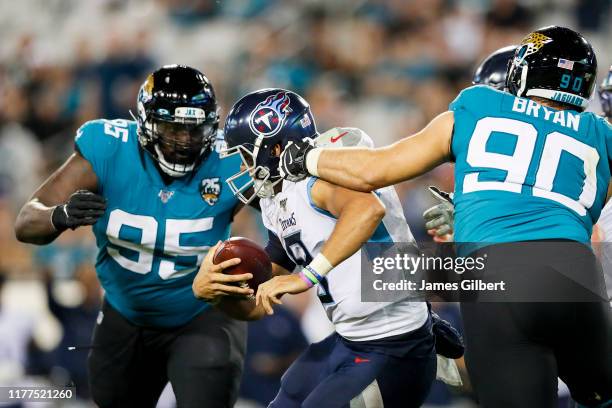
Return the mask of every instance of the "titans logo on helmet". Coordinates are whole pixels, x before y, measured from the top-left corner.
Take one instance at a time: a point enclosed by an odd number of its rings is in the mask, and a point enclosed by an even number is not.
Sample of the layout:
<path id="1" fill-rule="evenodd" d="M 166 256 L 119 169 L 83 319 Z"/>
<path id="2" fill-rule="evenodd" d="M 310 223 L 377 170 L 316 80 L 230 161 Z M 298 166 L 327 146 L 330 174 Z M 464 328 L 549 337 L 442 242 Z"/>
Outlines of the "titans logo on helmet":
<path id="1" fill-rule="evenodd" d="M 290 100 L 288 95 L 284 91 L 270 96 L 256 106 L 249 118 L 249 125 L 253 133 L 267 137 L 273 136 L 280 131 L 286 118 L 291 111 L 289 107 Z"/>

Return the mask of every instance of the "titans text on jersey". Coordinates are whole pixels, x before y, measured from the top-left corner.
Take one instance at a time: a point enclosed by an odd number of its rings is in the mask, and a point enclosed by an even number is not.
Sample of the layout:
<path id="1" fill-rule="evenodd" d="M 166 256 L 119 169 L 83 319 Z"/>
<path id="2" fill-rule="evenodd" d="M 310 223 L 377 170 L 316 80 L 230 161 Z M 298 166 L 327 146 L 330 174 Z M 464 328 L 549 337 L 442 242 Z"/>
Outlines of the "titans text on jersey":
<path id="1" fill-rule="evenodd" d="M 184 325 L 209 305 L 195 298 L 191 288 L 193 276 L 208 249 L 217 242 L 228 238 L 232 216 L 238 201 L 228 188 L 223 188 L 222 181 L 239 169 L 239 158 L 220 160 L 219 155 L 223 141 L 222 136 L 217 137 L 215 148 L 194 173 L 165 184 L 151 157 L 139 148 L 136 122 L 121 120 L 96 120 L 84 124 L 77 133 L 76 148 L 91 165 L 97 177 L 99 191 L 107 200 L 107 211 L 93 227 L 99 251 L 96 263 L 96 272 L 105 291 L 106 300 L 127 319 L 140 326 L 173 327 Z"/>

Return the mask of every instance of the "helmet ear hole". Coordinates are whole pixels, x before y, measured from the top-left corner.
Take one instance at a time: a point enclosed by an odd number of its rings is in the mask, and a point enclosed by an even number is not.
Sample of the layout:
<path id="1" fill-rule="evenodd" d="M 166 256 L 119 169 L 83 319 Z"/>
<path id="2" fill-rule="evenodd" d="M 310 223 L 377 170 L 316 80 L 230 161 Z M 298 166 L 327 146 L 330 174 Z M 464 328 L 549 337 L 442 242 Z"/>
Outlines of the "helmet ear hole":
<path id="1" fill-rule="evenodd" d="M 282 147 L 280 143 L 276 143 L 276 144 L 272 146 L 271 151 L 271 155 L 274 157 L 280 157 L 280 155 L 282 151 Z"/>

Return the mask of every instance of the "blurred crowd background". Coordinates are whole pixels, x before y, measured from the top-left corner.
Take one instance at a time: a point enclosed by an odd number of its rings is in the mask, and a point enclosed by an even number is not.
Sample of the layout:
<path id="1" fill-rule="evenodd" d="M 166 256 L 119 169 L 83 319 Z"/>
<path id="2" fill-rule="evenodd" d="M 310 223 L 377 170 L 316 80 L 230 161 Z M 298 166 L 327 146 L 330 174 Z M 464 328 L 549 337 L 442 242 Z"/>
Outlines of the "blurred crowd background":
<path id="1" fill-rule="evenodd" d="M 268 86 L 283 87 L 299 92 L 310 102 L 320 131 L 336 126 L 361 127 L 381 146 L 414 132 L 447 107 L 460 90 L 470 85 L 474 68 L 486 55 L 504 45 L 515 44 L 530 30 L 548 24 L 566 25 L 582 32 L 595 45 L 602 77 L 612 62 L 610 0 L 149 0 L 23 0 L 0 1 L 0 226 L 0 385 L 75 382 L 80 400 L 76 405 L 89 406 L 85 362 L 101 296 L 93 265 L 96 249 L 92 233 L 84 228 L 64 234 L 53 244 L 42 248 L 16 243 L 13 230 L 14 215 L 36 187 L 72 152 L 75 130 L 85 121 L 97 118 L 130 118 L 138 88 L 148 73 L 163 64 L 178 63 L 196 66 L 212 80 L 222 109 L 222 121 L 232 103 L 246 92 Z M 323 338 L 330 329 L 319 304 L 309 297 L 297 297 L 272 319 L 251 323 L 242 406 L 261 406 L 275 395 L 280 376 L 307 343 Z M 452 166 L 443 166 L 418 180 L 398 186 L 405 213 L 417 240 L 427 240 L 420 214 L 433 203 L 424 186 L 435 184 L 446 190 L 453 190 Z M 468 388 L 456 391 L 436 383 L 429 401 L 430 406 L 473 407 Z M 257 215 L 245 211 L 234 224 L 233 233 L 263 240 Z M 460 325 L 455 305 L 435 305 L 444 317 Z M 160 405 L 173 406 L 170 392 Z M 591 109 L 599 112 L 598 101 L 593 101 Z"/>

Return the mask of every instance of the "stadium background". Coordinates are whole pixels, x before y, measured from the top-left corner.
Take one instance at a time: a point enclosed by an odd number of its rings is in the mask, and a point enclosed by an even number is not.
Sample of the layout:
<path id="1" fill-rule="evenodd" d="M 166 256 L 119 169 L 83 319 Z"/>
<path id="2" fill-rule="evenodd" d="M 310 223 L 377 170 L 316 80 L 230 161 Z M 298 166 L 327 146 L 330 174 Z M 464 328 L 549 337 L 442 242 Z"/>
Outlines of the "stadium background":
<path id="1" fill-rule="evenodd" d="M 80 399 L 74 406 L 89 406 L 84 362 L 101 295 L 92 262 L 96 251 L 93 236 L 86 228 L 64 234 L 53 244 L 42 248 L 20 244 L 14 239 L 13 224 L 16 212 L 38 184 L 72 152 L 74 131 L 86 120 L 97 118 L 129 118 L 129 110 L 134 108 L 136 91 L 148 72 L 165 63 L 183 63 L 201 69 L 213 82 L 222 110 L 222 121 L 232 103 L 245 93 L 265 86 L 285 87 L 301 93 L 311 104 L 320 132 L 337 125 L 363 128 L 380 145 L 388 144 L 422 127 L 436 114 L 443 111 L 461 89 L 469 85 L 474 66 L 489 53 L 502 46 L 517 43 L 528 30 L 548 24 L 566 25 L 582 32 L 595 45 L 601 76 L 612 62 L 610 0 L 334 0 L 160 0 L 156 1 L 122 0 L 4 0 L 0 6 L 0 226 L 0 386 L 75 382 Z M 244 399 L 266 401 L 274 395 L 280 375 L 307 342 L 321 339 L 330 328 L 319 304 L 309 296 L 295 297 L 284 311 L 250 326 L 249 352 L 243 390 Z M 421 212 L 433 203 L 424 186 L 434 184 L 452 191 L 452 166 L 443 166 L 420 179 L 398 187 L 407 218 L 417 239 L 426 239 Z M 468 391 L 450 390 L 438 383 L 432 391 L 429 406 L 472 407 Z M 234 225 L 233 234 L 263 240 L 257 214 L 244 212 Z M 459 324 L 455 305 L 437 305 L 442 316 Z M 169 392 L 159 406 L 173 406 Z M 76 351 L 66 351 L 72 345 L 85 347 Z M 590 109 L 600 111 L 597 100 Z M 259 406 L 242 401 L 242 406 Z"/>

